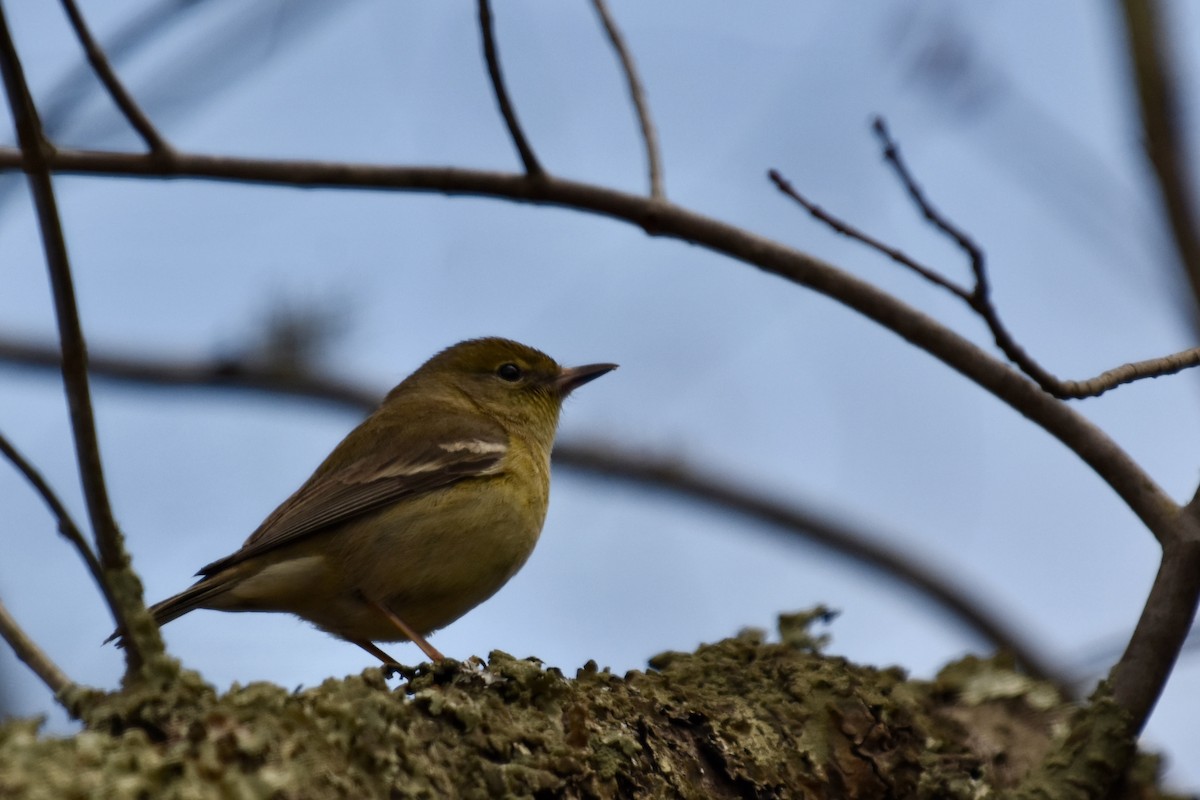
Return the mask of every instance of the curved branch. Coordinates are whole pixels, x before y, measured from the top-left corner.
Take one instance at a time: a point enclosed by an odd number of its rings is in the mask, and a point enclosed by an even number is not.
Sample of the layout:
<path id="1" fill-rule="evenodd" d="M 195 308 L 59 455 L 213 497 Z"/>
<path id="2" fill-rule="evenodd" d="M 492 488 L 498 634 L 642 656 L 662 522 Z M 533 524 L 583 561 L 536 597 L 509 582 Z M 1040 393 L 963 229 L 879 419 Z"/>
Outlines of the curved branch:
<path id="1" fill-rule="evenodd" d="M 1147 154 L 1156 174 L 1159 191 L 1174 240 L 1176 252 L 1193 291 L 1193 319 L 1199 321 L 1200 309 L 1200 208 L 1190 182 L 1195 174 L 1188 146 L 1189 140 L 1185 125 L 1186 116 L 1172 73 L 1172 47 L 1161 19 L 1163 12 L 1156 0 L 1121 0 L 1127 38 L 1127 46 L 1139 103 Z"/>
<path id="2" fill-rule="evenodd" d="M 625 74 L 631 98 L 639 124 L 646 152 L 650 195 L 653 199 L 666 197 L 663 182 L 661 159 L 656 130 L 652 121 L 644 90 L 632 56 L 607 6 L 606 0 L 591 0 L 598 15 Z"/>
<path id="3" fill-rule="evenodd" d="M 1134 460 L 1098 427 L 1042 390 L 1022 374 L 994 358 L 973 343 L 881 289 L 812 256 L 746 230 L 671 203 L 547 175 L 535 179 L 519 174 L 452 168 L 369 165 L 332 162 L 242 158 L 175 153 L 166 161 L 142 155 L 59 149 L 48 156 L 50 168 L 63 173 L 200 179 L 301 187 L 366 188 L 500 198 L 525 203 L 565 207 L 623 220 L 643 228 L 647 233 L 696 244 L 832 298 L 890 330 L 962 374 L 1050 433 L 1090 466 L 1136 514 L 1160 542 L 1171 536 L 1177 524 L 1177 505 Z M 0 147 L 0 167 L 20 165 L 19 152 Z"/>
<path id="4" fill-rule="evenodd" d="M 852 528 L 794 505 L 786 505 L 688 467 L 675 460 L 630 453 L 614 448 L 559 442 L 552 453 L 555 465 L 668 493 L 752 519 L 868 567 L 919 593 L 970 631 L 1001 650 L 1009 651 L 1032 676 L 1054 682 L 1066 697 L 1071 695 L 1070 681 L 1014 629 L 972 597 L 968 587 L 959 586 L 907 556 Z M 261 367 L 202 361 L 184 363 L 174 360 L 109 355 L 92 357 L 90 367 L 94 376 L 159 387 L 204 387 L 302 397 L 327 401 L 366 414 L 376 407 L 383 394 L 320 375 L 279 375 Z M 53 347 L 0 339 L 0 360 L 46 370 L 57 366 L 57 354 Z"/>
<path id="5" fill-rule="evenodd" d="M 94 71 L 122 113 L 139 134 L 151 152 L 162 153 L 169 151 L 170 147 L 119 79 L 108 58 L 92 35 L 75 0 L 60 0 L 76 35 Z"/>
<path id="6" fill-rule="evenodd" d="M 95 555 L 79 528 L 62 502 L 40 473 L 11 443 L 4 435 L 0 433 L 0 451 L 25 478 L 49 509 L 56 520 L 59 532 L 76 548 L 97 585 L 103 594 L 115 619 L 118 613 L 115 600 L 104 578 L 103 571 Z"/>
<path id="7" fill-rule="evenodd" d="M 500 65 L 494 34 L 489 0 L 478 0 L 478 15 L 487 69 L 496 99 L 507 128 L 528 175 L 533 176 L 544 174 L 544 170 L 528 142 L 520 125 L 507 91 Z"/>
<path id="8" fill-rule="evenodd" d="M 10 646 L 17 657 L 31 669 L 57 697 L 61 697 L 62 693 L 76 685 L 67 676 L 31 638 L 26 635 L 1 601 L 0 604 L 0 635 Z"/>
<path id="9" fill-rule="evenodd" d="M 961 289 L 952 288 L 987 324 L 996 344 L 1009 360 L 1035 381 L 1045 391 L 1061 399 L 1080 399 L 1097 396 L 1120 385 L 1144 378 L 1154 378 L 1176 373 L 1200 364 L 1200 347 L 1161 357 L 1123 365 L 1106 371 L 1099 376 L 1081 381 L 1059 379 L 1043 367 L 1019 344 L 1004 324 L 991 298 L 991 288 L 983 251 L 965 232 L 932 206 L 903 159 L 882 118 L 874 119 L 873 128 L 884 147 L 884 158 L 893 168 L 912 200 L 926 220 L 951 239 L 967 255 L 975 282 L 974 289 L 964 296 Z M 927 279 L 942 283 L 926 274 Z"/>
<path id="10" fill-rule="evenodd" d="M 117 625 L 136 632 L 126 653 L 127 673 L 138 673 L 148 657 L 164 649 L 154 626 L 129 626 L 134 616 L 145 613 L 139 586 L 111 509 L 106 488 L 88 382 L 86 348 L 79 317 L 72 276 L 51 175 L 50 158 L 55 151 L 45 137 L 2 7 L 0 7 L 0 69 L 18 138 L 43 243 L 58 324 L 62 357 L 62 375 L 67 397 L 78 467 L 101 566 L 113 597 Z M 128 591 L 117 591 L 113 579 L 127 585 Z"/>
<path id="11" fill-rule="evenodd" d="M 801 194 L 778 170 L 770 169 L 767 176 L 775 185 L 779 191 L 794 201 L 808 212 L 811 216 L 837 233 L 864 244 L 910 270 L 929 282 L 941 287 L 968 303 L 971 303 L 971 292 L 932 269 L 920 263 L 902 251 L 868 234 L 833 215 Z"/>
<path id="12" fill-rule="evenodd" d="M 728 512 L 738 514 L 824 548 L 913 589 L 951 615 L 959 624 L 1009 653 L 1034 677 L 1053 682 L 1065 696 L 1071 696 L 1070 680 L 1053 667 L 1022 635 L 972 597 L 970 591 L 914 559 L 840 522 L 824 518 L 801 507 L 786 505 L 749 490 L 737 487 L 727 479 L 707 475 L 678 461 L 623 452 L 607 446 L 575 444 L 557 445 L 554 451 L 555 463 L 649 489 L 668 492 Z"/>
<path id="13" fill-rule="evenodd" d="M 1158 700 L 1185 644 L 1196 616 L 1196 597 L 1200 595 L 1200 514 L 1191 504 L 1179 513 L 1181 534 L 1164 545 L 1159 569 L 1127 647 L 1111 673 L 1114 700 L 1123 708 L 1133 712 L 1135 731 L 1139 732 Z"/>
<path id="14" fill-rule="evenodd" d="M 886 142 L 885 156 L 895 167 L 910 196 L 928 220 L 953 239 L 968 255 L 976 281 L 974 289 L 967 289 L 894 247 L 870 235 L 828 212 L 804 196 L 776 170 L 769 170 L 768 177 L 780 191 L 806 210 L 810 215 L 836 232 L 864 244 L 959 298 L 983 318 L 1000 350 L 1027 375 L 1037 382 L 1044 391 L 1060 399 L 1080 399 L 1098 396 L 1121 385 L 1144 379 L 1171 375 L 1200 365 L 1200 346 L 1168 355 L 1122 365 L 1105 371 L 1098 376 L 1080 381 L 1059 379 L 1036 362 L 1020 345 L 1006 328 L 990 298 L 990 289 L 982 251 L 974 242 L 933 208 L 911 176 L 880 120 L 875 127 Z"/>

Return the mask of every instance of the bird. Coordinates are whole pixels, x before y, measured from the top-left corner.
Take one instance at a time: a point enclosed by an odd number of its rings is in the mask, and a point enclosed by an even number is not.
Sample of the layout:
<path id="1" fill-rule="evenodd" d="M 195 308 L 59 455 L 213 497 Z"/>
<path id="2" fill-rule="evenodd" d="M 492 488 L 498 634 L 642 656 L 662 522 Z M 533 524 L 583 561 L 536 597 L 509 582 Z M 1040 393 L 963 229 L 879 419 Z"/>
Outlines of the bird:
<path id="1" fill-rule="evenodd" d="M 305 483 L 264 520 L 238 550 L 199 569 L 197 583 L 148 609 L 160 627 L 196 609 L 292 613 L 339 638 L 358 645 L 393 670 L 400 665 L 374 642 L 412 641 L 434 663 L 446 658 L 425 637 L 454 621 L 498 591 L 525 564 L 541 533 L 549 500 L 550 456 L 563 400 L 577 388 L 617 368 L 611 362 L 564 368 L 541 351 L 508 339 L 493 337 L 462 341 L 437 353 L 387 394 L 381 405 L 335 447 Z M 108 641 L 124 636 L 119 629 Z"/>

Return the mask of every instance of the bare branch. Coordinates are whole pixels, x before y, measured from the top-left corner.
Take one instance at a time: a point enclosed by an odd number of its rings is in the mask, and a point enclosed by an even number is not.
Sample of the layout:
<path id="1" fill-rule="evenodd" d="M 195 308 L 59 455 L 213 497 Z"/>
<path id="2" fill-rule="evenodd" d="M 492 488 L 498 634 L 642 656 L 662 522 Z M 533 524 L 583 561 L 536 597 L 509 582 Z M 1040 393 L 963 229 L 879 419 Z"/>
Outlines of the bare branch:
<path id="1" fill-rule="evenodd" d="M 30 668 L 57 697 L 75 685 L 36 643 L 23 631 L 4 605 L 0 601 L 0 634 L 10 646 L 18 658 Z"/>
<path id="2" fill-rule="evenodd" d="M 72 173 L 195 178 L 305 187 L 371 188 L 505 198 L 518 202 L 566 207 L 628 221 L 653 234 L 697 244 L 831 297 L 918 346 L 973 381 L 1050 433 L 1083 460 L 1116 492 L 1161 543 L 1181 539 L 1179 507 L 1129 455 L 1096 426 L 1019 373 L 948 328 L 878 288 L 800 251 L 671 203 L 545 175 L 533 180 L 527 175 L 448 168 L 422 168 L 300 161 L 245 159 L 178 153 L 166 165 L 141 155 L 59 150 L 47 155 L 52 170 Z M 1147 693 L 1121 695 L 1141 705 L 1125 707 L 1139 730 L 1150 710 Z M 1194 610 L 1200 594 L 1181 593 L 1172 598 L 1173 607 Z M 21 162 L 19 153 L 0 147 L 0 166 Z M 1133 673 L 1125 672 L 1121 680 L 1132 680 Z"/>
<path id="3" fill-rule="evenodd" d="M 170 154 L 171 149 L 117 76 L 107 56 L 92 35 L 81 13 L 75 0 L 61 0 L 63 7 L 93 69 L 122 113 L 142 138 L 151 152 L 162 155 Z"/>
<path id="4" fill-rule="evenodd" d="M 627 80 L 630 96 L 635 109 L 646 151 L 649 179 L 650 197 L 655 198 L 662 198 L 666 195 L 663 184 L 661 156 L 656 131 L 650 113 L 644 90 L 632 56 L 607 6 L 606 0 L 592 0 L 612 46 L 617 55 Z"/>
<path id="5" fill-rule="evenodd" d="M 933 207 L 900 156 L 898 146 L 892 138 L 882 117 L 875 117 L 872 127 L 884 146 L 884 157 L 891 165 L 912 199 L 927 220 L 952 239 L 968 256 L 976 284 L 973 294 L 984 302 L 988 301 L 990 290 L 982 249 L 963 231 L 951 222 Z"/>
<path id="6" fill-rule="evenodd" d="M 104 579 L 103 571 L 96 557 L 79 528 L 59 498 L 40 473 L 11 443 L 4 435 L 0 433 L 0 454 L 4 455 L 24 477 L 41 498 L 56 519 L 60 534 L 75 546 L 93 578 L 104 595 L 115 617 L 117 613 L 114 601 Z"/>
<path id="7" fill-rule="evenodd" d="M 963 337 L 886 292 L 812 256 L 730 224 L 697 213 L 676 204 L 546 175 L 532 181 L 527 175 L 453 168 L 391 166 L 209 156 L 177 152 L 167 165 L 145 155 L 55 149 L 47 157 L 51 170 L 64 173 L 208 179 L 300 187 L 367 188 L 502 198 L 525 203 L 565 207 L 627 221 L 650 233 L 696 244 L 828 296 L 894 332 L 973 381 L 1060 440 L 1096 472 L 1122 498 L 1160 542 L 1174 535 L 1177 505 L 1134 460 L 1098 427 L 1040 389 L 1036 384 Z M 0 147 L 0 168 L 21 164 L 19 152 Z"/>
<path id="8" fill-rule="evenodd" d="M 1184 535 L 1164 546 L 1158 571 L 1132 636 L 1121 658 L 1111 672 L 1114 700 L 1123 708 L 1130 711 L 1135 721 L 1135 731 L 1139 733 L 1158 700 L 1190 632 L 1197 608 L 1196 598 L 1200 596 L 1200 525 L 1193 514 L 1189 514 Z"/>
<path id="9" fill-rule="evenodd" d="M 976 280 L 975 287 L 970 291 L 912 258 L 902 251 L 881 241 L 828 212 L 802 195 L 776 169 L 769 170 L 768 176 L 780 191 L 799 204 L 812 216 L 838 233 L 861 242 L 963 300 L 983 318 L 998 345 L 1008 358 L 1038 383 L 1043 390 L 1060 399 L 1079 399 L 1098 396 L 1118 386 L 1143 379 L 1167 376 L 1200 365 L 1200 346 L 1164 356 L 1126 364 L 1110 369 L 1093 378 L 1080 381 L 1058 379 L 1033 360 L 1006 329 L 990 299 L 990 290 L 982 252 L 974 242 L 933 208 L 911 175 L 890 138 L 885 138 L 885 157 L 893 164 L 910 195 L 928 220 L 956 241 L 968 253 Z M 876 120 L 877 129 L 884 138 L 888 136 L 881 120 Z"/>
<path id="10" fill-rule="evenodd" d="M 1132 70 L 1138 96 L 1147 154 L 1156 174 L 1158 187 L 1172 233 L 1178 257 L 1190 283 L 1193 295 L 1193 322 L 1200 323 L 1200 209 L 1190 180 L 1195 175 L 1188 146 L 1189 137 L 1185 127 L 1186 118 L 1171 66 L 1173 62 L 1171 42 L 1162 23 L 1162 10 L 1156 0 L 1121 0 Z"/>
<path id="11" fill-rule="evenodd" d="M 478 13 L 485 58 L 488 72 L 496 99 L 510 135 L 522 161 L 527 175 L 538 176 L 544 174 L 544 170 L 526 139 L 508 95 L 500 65 L 493 31 L 492 18 L 489 0 L 478 0 Z"/>
<path id="12" fill-rule="evenodd" d="M 231 389 L 275 395 L 281 394 L 326 402 L 365 411 L 373 409 L 381 397 L 380 393 L 340 382 L 303 373 L 278 373 L 257 365 L 225 360 L 207 360 L 185 361 L 174 359 L 150 359 L 109 354 L 89 355 L 89 372 L 95 376 L 148 385 Z M 62 362 L 57 348 L 47 344 L 0 338 L 0 362 L 43 369 L 57 369 Z"/>
<path id="13" fill-rule="evenodd" d="M 1173 504 L 1177 521 L 1158 539 L 1164 548 L 1160 569 L 1127 648 L 1111 673 L 1114 700 L 1134 719 L 1134 731 L 1140 731 L 1158 699 L 1185 642 L 1200 599 L 1200 524 L 1191 504 L 1184 510 Z M 924 217 L 949 237 L 969 256 L 976 286 L 968 293 L 941 275 L 835 219 L 799 195 L 773 172 L 771 176 L 776 185 L 821 221 L 883 253 L 966 301 L 987 323 L 999 348 L 1046 392 L 1062 398 L 1088 396 L 1077 392 L 1091 388 L 1090 396 L 1138 378 L 1169 374 L 1200 363 L 1200 348 L 1149 361 L 1123 365 L 1086 382 L 1060 381 L 1030 358 L 1005 329 L 990 298 L 990 288 L 982 251 L 971 238 L 932 207 L 902 159 L 882 119 L 877 117 L 874 128 L 884 145 L 884 154 Z"/>
<path id="14" fill-rule="evenodd" d="M 991 299 L 990 285 L 982 249 L 964 232 L 933 207 L 905 164 L 881 117 L 872 125 L 884 145 L 884 157 L 892 166 L 914 203 L 928 221 L 954 241 L 968 256 L 975 282 L 974 288 L 968 290 L 895 248 L 888 245 L 830 214 L 804 197 L 774 169 L 768 175 L 778 188 L 808 211 L 812 216 L 841 234 L 861 242 L 963 300 L 985 320 L 997 345 L 1006 357 L 1048 393 L 1060 399 L 1079 399 L 1098 396 L 1118 386 L 1143 379 L 1166 376 L 1200 365 L 1200 346 L 1169 355 L 1121 365 L 1092 378 L 1078 381 L 1059 379 L 1034 360 L 1005 327 Z"/>
<path id="15" fill-rule="evenodd" d="M 775 169 L 768 171 L 768 176 L 780 191 L 798 203 L 816 219 L 840 234 L 861 242 L 883 254 L 929 281 L 949 291 L 969 303 L 971 298 L 971 293 L 940 274 L 916 261 L 902 251 L 887 244 L 852 226 L 839 218 L 835 217 L 802 195 Z"/>
<path id="16" fill-rule="evenodd" d="M 787 534 L 817 545 L 874 570 L 919 593 L 967 629 L 999 649 L 1010 652 L 1032 676 L 1054 682 L 1067 695 L 1069 681 L 1051 666 L 1045 656 L 962 586 L 843 523 L 834 522 L 794 504 L 787 505 L 733 485 L 730 481 L 705 475 L 672 458 L 654 458 L 613 448 L 560 442 L 553 453 L 555 465 L 662 491 L 764 523 Z M 93 357 L 89 367 L 95 376 L 143 385 L 172 387 L 191 386 L 259 392 L 325 400 L 366 414 L 377 406 L 382 394 L 322 375 L 293 376 L 279 374 L 260 366 L 205 362 L 181 363 L 175 360 L 108 356 Z M 56 367 L 57 355 L 54 348 L 0 339 L 0 360 L 45 369 Z"/>
<path id="17" fill-rule="evenodd" d="M 1169 375 L 1200 364 L 1200 348 L 1193 348 L 1166 356 L 1128 364 L 1109 370 L 1094 378 L 1081 381 L 1059 379 L 1034 360 L 1005 327 L 991 298 L 991 290 L 982 249 L 964 232 L 933 207 L 908 169 L 882 118 L 876 118 L 873 127 L 884 147 L 884 157 L 892 166 L 912 199 L 927 220 L 953 240 L 968 257 L 976 283 L 967 302 L 984 319 L 1001 351 L 1024 372 L 1036 381 L 1043 390 L 1061 399 L 1078 399 L 1097 396 L 1119 385 L 1141 379 Z"/>
<path id="18" fill-rule="evenodd" d="M 592 446 L 577 444 L 555 446 L 554 463 L 655 490 L 664 491 L 763 523 L 783 533 L 827 549 L 914 590 L 946 612 L 961 625 L 1002 650 L 1010 652 L 1031 675 L 1055 683 L 1066 697 L 1071 695 L 1070 681 L 1055 669 L 1034 646 L 972 596 L 970 590 L 896 550 L 842 522 L 837 522 L 794 505 L 786 505 L 745 488 L 740 488 L 730 480 L 707 475 L 674 459 L 624 452 L 608 446 Z"/>
<path id="19" fill-rule="evenodd" d="M 82 485 L 101 565 L 110 590 L 112 578 L 121 577 L 126 583 L 137 584 L 121 534 L 113 517 L 104 479 L 88 382 L 86 349 L 80 323 L 66 247 L 56 202 L 48 159 L 53 149 L 45 138 L 4 13 L 0 7 L 0 67 L 41 232 L 51 284 L 59 330 L 63 379 L 66 392 Z M 147 641 L 134 640 L 125 653 L 128 673 L 139 672 L 148 655 L 162 652 L 162 642 L 153 626 L 129 627 L 130 618 L 140 612 L 145 615 L 138 584 L 135 592 L 113 593 L 117 598 L 115 624 L 128 630 L 148 629 L 152 638 Z"/>

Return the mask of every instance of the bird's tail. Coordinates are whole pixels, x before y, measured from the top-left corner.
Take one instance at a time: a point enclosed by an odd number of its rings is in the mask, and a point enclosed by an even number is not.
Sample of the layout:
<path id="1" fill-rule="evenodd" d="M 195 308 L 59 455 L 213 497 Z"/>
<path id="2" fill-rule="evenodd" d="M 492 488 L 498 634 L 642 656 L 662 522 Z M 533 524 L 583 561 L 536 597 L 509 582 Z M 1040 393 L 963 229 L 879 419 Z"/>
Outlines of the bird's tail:
<path id="1" fill-rule="evenodd" d="M 184 591 L 153 605 L 148 609 L 156 622 L 160 627 L 197 608 L 209 607 L 210 602 L 227 591 L 230 585 L 227 575 L 216 575 L 202 579 Z M 124 647 L 125 631 L 119 628 L 105 640 L 104 644 L 117 640 L 117 647 Z"/>

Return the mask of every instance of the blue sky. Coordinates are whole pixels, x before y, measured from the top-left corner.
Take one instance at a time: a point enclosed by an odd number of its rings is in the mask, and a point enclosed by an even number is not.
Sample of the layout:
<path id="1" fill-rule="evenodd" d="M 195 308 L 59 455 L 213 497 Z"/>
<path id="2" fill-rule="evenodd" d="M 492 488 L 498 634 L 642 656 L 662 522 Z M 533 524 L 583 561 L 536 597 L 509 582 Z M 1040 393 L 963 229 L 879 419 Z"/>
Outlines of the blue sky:
<path id="1" fill-rule="evenodd" d="M 827 299 L 726 259 L 601 218 L 486 200 L 347 191 L 304 191 L 195 182 L 65 178 L 56 181 L 91 349 L 195 358 L 235 353 L 280 303 L 329 312 L 342 328 L 321 365 L 332 374 L 383 392 L 437 349 L 468 336 L 500 334 L 530 343 L 565 363 L 619 361 L 622 370 L 579 391 L 564 413 L 562 439 L 611 443 L 681 459 L 848 520 L 953 575 L 1007 614 L 1065 668 L 1107 643 L 1119 647 L 1136 619 L 1157 562 L 1157 544 L 1106 486 L 1056 441 L 929 356 Z M 986 347 L 987 330 L 951 297 L 815 223 L 775 191 L 764 175 L 773 166 L 819 204 L 963 281 L 961 254 L 923 225 L 882 163 L 867 124 L 882 113 L 933 201 L 986 248 L 999 309 L 1020 341 L 1056 374 L 1074 378 L 1193 345 L 1140 146 L 1116 19 L 1097 3 L 912 3 L 776 2 L 743 5 L 612 3 L 640 66 L 662 142 L 668 195 L 677 202 L 802 248 L 886 288 Z M 900 664 L 921 677 L 980 645 L 917 598 L 816 549 L 784 541 L 738 519 L 559 470 L 543 539 L 527 567 L 496 597 L 433 638 L 438 648 L 459 658 L 497 648 L 571 670 L 590 659 L 626 671 L 665 649 L 688 649 L 820 602 L 841 609 L 830 650 L 868 664 Z M 205 0 L 117 66 L 166 136 L 180 148 L 214 153 L 516 169 L 482 66 L 473 4 Z M 356 422 L 354 414 L 294 400 L 96 384 L 97 414 L 116 512 L 152 601 L 182 588 L 198 566 L 230 552 Z M 535 149 L 550 172 L 634 191 L 644 188 L 644 159 L 620 74 L 588 2 L 500 5 L 495 23 L 509 87 Z M 35 499 L 11 472 L 0 470 L 8 556 L 0 562 L 0 597 L 75 680 L 116 686 L 121 656 L 97 645 L 112 628 L 91 584 Z M 165 629 L 171 651 L 219 685 L 256 680 L 308 685 L 367 666 L 362 652 L 284 616 L 193 613 Z M 1079 405 L 1178 499 L 1195 491 L 1200 435 L 1196 374 L 1139 383 Z M 81 60 L 55 3 L 6 6 L 39 101 L 61 103 L 60 142 L 132 150 L 139 143 L 92 85 L 62 93 Z M 0 184 L 0 334 L 50 338 L 54 324 L 35 226 L 23 187 L 9 175 Z M 54 377 L 0 366 L 0 427 L 80 509 L 61 393 Z M 1200 787 L 1194 740 L 1200 659 L 1183 659 L 1147 729 L 1146 744 L 1166 751 L 1177 786 Z M 52 730 L 68 729 L 43 688 L 5 653 L 0 668 L 21 713 L 51 713 Z M 153 3 L 83 3 L 96 34 L 108 40 Z M 1175 41 L 1197 41 L 1196 9 L 1176 4 Z M 1183 53 L 1191 87 L 1198 76 L 1194 53 Z M 400 660 L 418 660 L 415 647 L 394 645 Z"/>

